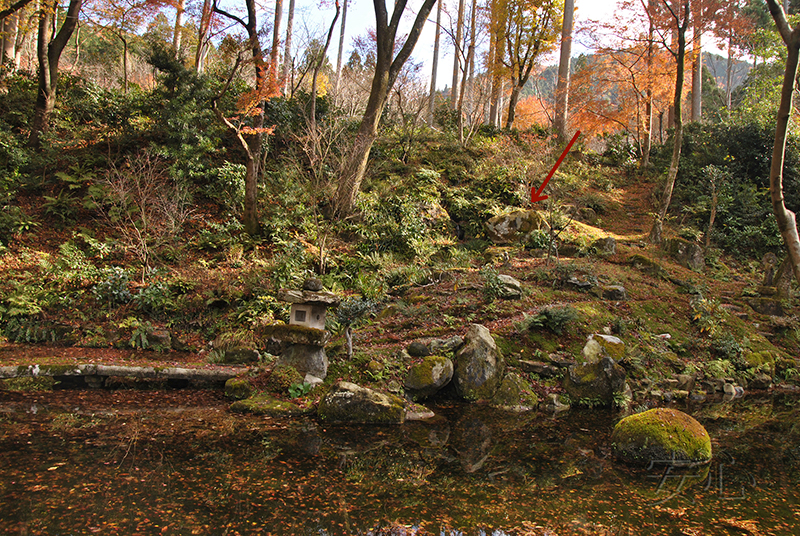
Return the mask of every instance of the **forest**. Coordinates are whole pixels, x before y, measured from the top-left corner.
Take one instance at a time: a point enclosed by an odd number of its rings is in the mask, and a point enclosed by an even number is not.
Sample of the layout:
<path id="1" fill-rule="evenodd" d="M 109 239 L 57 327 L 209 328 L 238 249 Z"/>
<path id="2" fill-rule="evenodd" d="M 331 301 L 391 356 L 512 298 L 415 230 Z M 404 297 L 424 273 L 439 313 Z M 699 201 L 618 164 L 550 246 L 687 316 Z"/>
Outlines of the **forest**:
<path id="1" fill-rule="evenodd" d="M 797 140 L 790 105 L 798 51 L 794 4 L 744 0 L 620 2 L 612 18 L 574 25 L 572 0 L 518 0 L 394 3 L 392 12 L 376 1 L 373 26 L 347 46 L 331 38 L 346 25 L 347 0 L 315 34 L 304 21 L 294 20 L 294 4 L 171 0 L 4 1 L 1 12 L 3 62 L 0 83 L 0 316 L 5 365 L 28 364 L 33 358 L 73 364 L 77 354 L 111 362 L 172 361 L 207 367 L 239 358 L 268 367 L 280 352 L 269 335 L 290 319 L 286 293 L 312 278 L 341 301 L 327 316 L 329 376 L 397 391 L 414 359 L 401 349 L 413 341 L 460 334 L 472 323 L 488 326 L 513 369 L 524 361 L 549 362 L 576 358 L 591 333 L 613 333 L 629 342 L 624 364 L 630 377 L 659 379 L 686 372 L 745 383 L 765 376 L 777 383 L 798 381 L 800 336 L 791 281 L 800 249 L 792 211 L 800 205 Z M 422 62 L 413 50 L 424 26 L 435 26 L 434 56 Z M 445 51 L 454 58 L 452 84 L 437 89 L 437 62 Z M 561 392 L 559 381 L 526 372 L 538 396 Z M 574 133 L 581 135 L 543 192 L 539 187 Z M 277 391 L 285 398 L 308 396 L 308 384 L 294 378 Z M 521 216 L 539 222 L 510 236 L 496 230 Z M 572 57 L 572 39 L 591 43 L 592 50 Z M 700 264 L 679 259 L 674 248 L 700 257 Z M 608 287 L 622 287 L 624 297 L 608 298 Z M 522 288 L 509 296 L 509 278 Z"/>

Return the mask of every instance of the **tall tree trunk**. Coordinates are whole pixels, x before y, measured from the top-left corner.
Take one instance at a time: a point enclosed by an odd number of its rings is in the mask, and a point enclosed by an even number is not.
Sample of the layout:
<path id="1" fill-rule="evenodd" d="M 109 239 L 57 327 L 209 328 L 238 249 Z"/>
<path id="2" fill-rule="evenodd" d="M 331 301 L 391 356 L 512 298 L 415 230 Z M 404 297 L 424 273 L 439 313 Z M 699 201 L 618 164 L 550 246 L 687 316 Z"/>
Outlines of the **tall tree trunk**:
<path id="1" fill-rule="evenodd" d="M 463 39 L 463 25 L 465 0 L 459 0 L 459 6 L 457 18 L 456 32 L 454 48 L 453 73 L 451 95 L 451 107 L 457 111 L 457 97 L 459 93 L 459 82 L 461 67 L 461 63 Z"/>
<path id="2" fill-rule="evenodd" d="M 493 1 L 490 5 L 490 48 L 489 52 L 490 70 L 489 74 L 491 78 L 489 120 L 490 124 L 494 127 L 500 127 L 502 120 L 502 111 L 501 101 L 504 83 L 504 79 L 502 71 L 505 52 L 505 17 L 502 3 Z"/>
<path id="3" fill-rule="evenodd" d="M 272 45 L 270 53 L 269 76 L 269 86 L 271 90 L 279 88 L 278 79 L 278 75 L 279 71 L 278 67 L 280 47 L 280 28 L 282 16 L 283 0 L 275 0 L 275 12 Z"/>
<path id="4" fill-rule="evenodd" d="M 173 47 L 177 54 L 179 53 L 181 48 L 182 34 L 183 20 L 185 9 L 185 0 L 177 0 L 176 7 L 176 17 L 173 38 Z"/>
<path id="5" fill-rule="evenodd" d="M 210 26 L 212 14 L 212 0 L 204 0 L 198 30 L 198 42 L 195 57 L 195 69 L 198 74 L 203 73 L 205 66 L 205 62 L 208 50 L 208 35 L 210 30 Z"/>
<path id="6" fill-rule="evenodd" d="M 332 21 L 327 34 L 327 38 L 323 48 L 319 53 L 319 57 L 314 66 L 312 78 L 312 89 L 310 97 L 310 110 L 308 120 L 311 133 L 316 139 L 316 103 L 318 88 L 318 81 L 319 73 L 324 63 L 336 23 L 340 14 L 340 8 L 337 1 L 335 15 Z"/>
<path id="7" fill-rule="evenodd" d="M 663 224 L 670 204 L 679 165 L 681 152 L 683 123 L 682 118 L 682 96 L 685 73 L 686 33 L 690 18 L 690 10 L 688 0 L 684 0 L 683 21 L 681 21 L 680 12 L 673 13 L 676 22 L 677 32 L 677 50 L 676 59 L 677 63 L 674 99 L 674 129 L 673 150 L 666 182 L 660 203 L 659 212 L 655 219 L 649 235 L 649 243 L 660 244 L 663 240 Z"/>
<path id="8" fill-rule="evenodd" d="M 126 38 L 120 33 L 120 38 L 123 44 L 123 52 L 122 56 L 123 66 L 123 90 L 124 94 L 128 94 L 128 63 L 129 59 L 128 52 L 128 42 Z"/>
<path id="9" fill-rule="evenodd" d="M 693 18 L 692 62 L 692 90 L 691 113 L 691 121 L 696 122 L 701 120 L 702 116 L 702 69 L 703 65 L 702 56 L 702 23 L 701 18 L 702 8 L 702 4 L 700 0 L 692 1 L 695 12 Z"/>
<path id="10" fill-rule="evenodd" d="M 466 60 L 462 74 L 458 99 L 457 109 L 458 119 L 459 141 L 463 145 L 465 141 L 464 136 L 464 101 L 465 95 L 468 89 L 469 73 L 469 68 L 474 59 L 476 25 L 475 25 L 477 10 L 477 0 L 472 0 L 471 10 L 470 33 L 470 38 Z"/>
<path id="11" fill-rule="evenodd" d="M 2 19 L 2 52 L 0 58 L 3 62 L 15 60 L 16 54 L 16 43 L 18 32 L 19 15 L 17 11 Z"/>
<path id="12" fill-rule="evenodd" d="M 508 111 L 506 121 L 505 128 L 509 130 L 513 128 L 515 117 L 515 111 L 522 88 L 522 87 L 518 85 L 516 79 L 512 83 L 512 87 L 508 102 Z"/>
<path id="13" fill-rule="evenodd" d="M 338 99 L 342 71 L 342 67 L 344 48 L 345 31 L 346 27 L 346 21 L 348 0 L 343 0 L 342 13 L 342 18 L 339 38 L 337 58 L 336 78 L 334 92 L 335 95 Z"/>
<path id="14" fill-rule="evenodd" d="M 39 30 L 37 44 L 37 57 L 39 62 L 37 97 L 35 104 L 33 121 L 29 144 L 33 149 L 39 149 L 41 145 L 41 135 L 48 133 L 50 120 L 55 107 L 58 76 L 59 69 L 58 65 L 61 55 L 77 25 L 79 13 L 82 5 L 82 0 L 70 0 L 65 19 L 58 33 L 53 38 L 53 15 L 57 2 L 47 5 L 43 5 L 39 17 Z"/>
<path id="15" fill-rule="evenodd" d="M 289 90 L 292 86 L 291 76 L 292 60 L 292 52 L 291 50 L 293 34 L 293 26 L 295 6 L 295 0 L 290 0 L 287 18 L 287 26 L 284 53 L 283 71 L 282 76 L 284 87 L 284 94 L 288 94 Z"/>
<path id="16" fill-rule="evenodd" d="M 373 0 L 376 19 L 376 66 L 367 106 L 353 146 L 344 165 L 334 199 L 335 212 L 338 218 L 352 214 L 366 169 L 370 150 L 377 136 L 377 128 L 391 89 L 401 69 L 413 51 L 425 22 L 436 0 L 425 0 L 419 10 L 404 43 L 395 56 L 394 52 L 397 29 L 408 0 L 396 0 L 390 22 L 384 0 Z"/>
<path id="17" fill-rule="evenodd" d="M 437 7 L 437 12 L 435 32 L 431 80 L 428 108 L 428 124 L 433 126 L 434 122 L 435 100 L 438 71 L 441 25 L 442 1 L 439 1 Z"/>
<path id="18" fill-rule="evenodd" d="M 242 223 L 245 230 L 249 235 L 254 236 L 260 234 L 260 225 L 258 213 L 258 181 L 260 177 L 260 169 L 262 149 L 265 134 L 264 127 L 264 101 L 277 91 L 275 72 L 264 62 L 264 54 L 259 39 L 256 0 L 245 0 L 248 15 L 246 21 L 223 10 L 214 2 L 212 10 L 236 22 L 247 30 L 249 51 L 254 63 L 256 91 L 260 100 L 260 112 L 253 115 L 252 124 L 246 132 L 232 124 L 217 107 L 217 102 L 228 89 L 231 79 L 223 90 L 212 102 L 214 112 L 218 118 L 237 138 L 245 153 L 245 193 Z M 238 59 L 233 74 L 238 70 L 239 64 Z"/>
<path id="19" fill-rule="evenodd" d="M 800 25 L 792 29 L 786 20 L 784 13 L 774 0 L 767 0 L 768 7 L 784 42 L 788 52 L 783 81 L 780 103 L 777 116 L 775 137 L 770 170 L 770 196 L 777 223 L 789 255 L 795 279 L 800 282 L 800 236 L 798 232 L 795 213 L 789 210 L 785 204 L 782 181 L 788 128 L 793 108 L 793 94 L 798 72 L 798 63 L 800 59 Z"/>
<path id="20" fill-rule="evenodd" d="M 726 70 L 726 108 L 729 114 L 732 109 L 732 84 L 733 62 L 733 30 L 731 29 L 728 36 L 728 50 Z"/>
<path id="21" fill-rule="evenodd" d="M 574 0 L 565 0 L 559 63 L 558 70 L 558 78 L 556 88 L 556 96 L 554 122 L 554 126 L 559 140 L 564 141 L 567 137 L 567 127 L 568 99 L 570 78 L 572 37 L 574 13 Z"/>
<path id="22" fill-rule="evenodd" d="M 645 123 L 644 128 L 644 137 L 642 147 L 642 158 L 640 166 L 643 169 L 648 168 L 650 163 L 650 156 L 652 145 L 653 119 L 653 77 L 654 33 L 655 29 L 652 17 L 649 17 L 649 22 L 646 65 L 646 74 L 647 78 L 646 87 L 645 113 L 644 118 Z M 653 13 L 655 9 L 655 0 L 648 0 L 648 12 Z"/>

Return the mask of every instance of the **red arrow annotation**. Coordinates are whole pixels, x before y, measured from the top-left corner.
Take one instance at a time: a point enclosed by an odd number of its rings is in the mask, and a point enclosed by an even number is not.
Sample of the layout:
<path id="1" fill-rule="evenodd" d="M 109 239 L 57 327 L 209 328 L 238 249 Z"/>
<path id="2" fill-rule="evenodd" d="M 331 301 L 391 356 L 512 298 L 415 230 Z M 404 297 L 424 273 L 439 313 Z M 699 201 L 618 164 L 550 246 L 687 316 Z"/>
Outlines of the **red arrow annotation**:
<path id="1" fill-rule="evenodd" d="M 549 173 L 539 189 L 535 191 L 531 190 L 531 203 L 546 200 L 549 196 L 541 194 L 558 168 L 561 164 L 574 143 L 582 132 L 577 131 L 574 135 Z"/>

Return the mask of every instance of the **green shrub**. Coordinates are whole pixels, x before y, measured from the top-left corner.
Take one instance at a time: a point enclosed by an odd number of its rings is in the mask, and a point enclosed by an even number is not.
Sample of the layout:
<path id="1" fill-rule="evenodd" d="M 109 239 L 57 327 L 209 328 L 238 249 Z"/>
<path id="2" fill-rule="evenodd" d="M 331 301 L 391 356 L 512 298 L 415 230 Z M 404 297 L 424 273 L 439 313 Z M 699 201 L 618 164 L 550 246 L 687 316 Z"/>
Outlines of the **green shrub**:
<path id="1" fill-rule="evenodd" d="M 558 335 L 563 334 L 567 326 L 578 319 L 578 312 L 571 306 L 566 306 L 560 307 L 557 306 L 553 307 L 546 307 L 536 315 L 532 316 L 525 315 L 522 321 L 518 324 L 517 328 L 519 332 L 524 332 L 535 329 L 547 329 Z"/>
<path id="2" fill-rule="evenodd" d="M 146 286 L 137 292 L 133 299 L 140 311 L 146 314 L 156 317 L 161 317 L 167 312 L 173 308 L 173 294 L 170 286 L 160 273 L 156 271 L 152 271 L 148 278 L 148 282 Z"/>
<path id="3" fill-rule="evenodd" d="M 130 302 L 133 297 L 129 287 L 131 282 L 130 274 L 126 269 L 116 266 L 103 268 L 100 273 L 100 280 L 92 289 L 92 294 L 98 302 L 103 303 L 109 307 L 124 304 Z"/>
<path id="4" fill-rule="evenodd" d="M 502 295 L 504 286 L 499 277 L 499 272 L 491 265 L 485 265 L 479 272 L 483 282 L 483 287 L 482 292 L 485 299 L 490 302 L 501 297 Z"/>

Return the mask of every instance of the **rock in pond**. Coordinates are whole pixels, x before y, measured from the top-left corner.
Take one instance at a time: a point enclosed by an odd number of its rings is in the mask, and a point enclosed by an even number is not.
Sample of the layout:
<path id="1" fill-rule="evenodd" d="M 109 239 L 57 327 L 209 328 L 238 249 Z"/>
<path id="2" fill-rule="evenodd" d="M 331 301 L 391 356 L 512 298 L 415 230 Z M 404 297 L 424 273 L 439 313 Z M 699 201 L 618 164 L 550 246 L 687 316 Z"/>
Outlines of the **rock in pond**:
<path id="1" fill-rule="evenodd" d="M 244 413 L 253 413 L 259 415 L 264 415 L 274 417 L 303 415 L 306 411 L 295 404 L 278 399 L 266 393 L 259 393 L 249 398 L 234 402 L 229 408 L 233 411 Z"/>
<path id="2" fill-rule="evenodd" d="M 413 400 L 421 400 L 432 396 L 449 383 L 453 376 L 454 370 L 453 362 L 448 358 L 441 356 L 429 356 L 424 358 L 421 362 L 411 367 L 405 380 L 404 385 L 405 390 Z"/>
<path id="3" fill-rule="evenodd" d="M 624 394 L 629 389 L 626 383 L 626 371 L 610 357 L 605 356 L 599 361 L 580 364 L 569 368 L 564 380 L 564 386 L 573 403 L 595 405 L 611 406 L 614 402 L 615 395 Z"/>
<path id="4" fill-rule="evenodd" d="M 347 382 L 341 381 L 334 384 L 320 400 L 318 410 L 320 420 L 328 422 L 379 424 L 400 424 L 404 422 L 406 413 L 404 401 L 399 397 L 382 393 Z"/>
<path id="5" fill-rule="evenodd" d="M 623 418 L 615 427 L 611 439 L 613 449 L 617 457 L 629 463 L 640 464 L 656 463 L 677 466 L 694 466 L 709 463 L 712 457 L 711 440 L 705 428 L 691 416 L 677 410 L 665 408 L 657 408 Z"/>
<path id="6" fill-rule="evenodd" d="M 519 375 L 514 373 L 508 373 L 504 378 L 491 401 L 491 405 L 503 409 L 514 411 L 529 411 L 535 409 L 539 403 L 538 396 L 534 393 L 531 385 Z"/>
<path id="7" fill-rule="evenodd" d="M 464 345 L 460 347 L 455 356 L 455 367 L 453 379 L 458 395 L 464 399 L 471 401 L 492 399 L 502 380 L 505 368 L 504 359 L 489 330 L 484 326 L 477 324 L 471 324 L 464 338 Z"/>
<path id="8" fill-rule="evenodd" d="M 239 378 L 231 378 L 226 381 L 224 388 L 224 392 L 227 397 L 236 400 L 241 400 L 249 398 L 253 393 L 254 389 L 251 383 L 247 379 Z"/>

